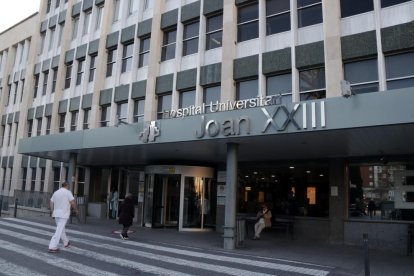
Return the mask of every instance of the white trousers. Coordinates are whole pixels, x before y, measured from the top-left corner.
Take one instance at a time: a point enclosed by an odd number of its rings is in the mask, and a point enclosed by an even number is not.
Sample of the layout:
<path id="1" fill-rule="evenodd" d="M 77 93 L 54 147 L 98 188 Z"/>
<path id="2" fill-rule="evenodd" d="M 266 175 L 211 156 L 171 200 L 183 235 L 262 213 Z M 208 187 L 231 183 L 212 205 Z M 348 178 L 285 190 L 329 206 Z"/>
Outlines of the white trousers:
<path id="1" fill-rule="evenodd" d="M 254 227 L 255 229 L 255 237 L 260 238 L 260 234 L 265 227 L 265 223 L 263 223 L 259 221 L 259 222 L 256 223 Z"/>
<path id="2" fill-rule="evenodd" d="M 66 235 L 65 230 L 65 226 L 68 220 L 69 219 L 55 217 L 56 226 L 56 230 L 50 241 L 49 245 L 49 249 L 55 249 L 59 246 L 58 245 L 61 238 L 63 243 L 65 246 L 69 241 Z"/>

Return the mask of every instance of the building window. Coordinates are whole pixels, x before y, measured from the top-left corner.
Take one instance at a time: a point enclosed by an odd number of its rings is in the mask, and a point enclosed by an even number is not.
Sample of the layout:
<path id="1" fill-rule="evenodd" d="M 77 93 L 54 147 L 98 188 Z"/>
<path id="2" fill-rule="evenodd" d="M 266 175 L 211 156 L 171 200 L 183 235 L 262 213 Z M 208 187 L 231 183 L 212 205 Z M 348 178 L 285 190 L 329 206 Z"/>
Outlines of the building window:
<path id="1" fill-rule="evenodd" d="M 89 123 L 90 109 L 86 109 L 84 110 L 83 125 L 83 129 L 86 130 L 84 129 L 89 129 Z"/>
<path id="2" fill-rule="evenodd" d="M 323 22 L 322 13 L 322 1 L 320 0 L 297 0 L 298 14 L 298 26 L 299 28 L 321 23 Z"/>
<path id="3" fill-rule="evenodd" d="M 5 106 L 7 107 L 9 105 L 10 99 L 11 94 L 12 86 L 10 83 L 7 87 L 8 87 L 7 99 L 6 100 Z"/>
<path id="4" fill-rule="evenodd" d="M 95 24 L 95 31 L 100 29 L 102 20 L 103 10 L 103 6 L 99 6 L 97 10 L 97 14 Z"/>
<path id="5" fill-rule="evenodd" d="M 163 119 L 164 110 L 165 111 L 167 111 L 171 109 L 172 101 L 172 97 L 171 93 L 164 93 L 166 94 L 162 94 L 158 95 L 157 115 L 157 119 Z"/>
<path id="6" fill-rule="evenodd" d="M 108 50 L 107 67 L 106 73 L 106 77 L 108 77 L 112 76 L 113 72 L 113 70 L 116 60 L 116 55 L 117 49 L 112 49 Z"/>
<path id="7" fill-rule="evenodd" d="M 22 191 L 25 191 L 26 190 L 27 172 L 27 168 L 22 168 Z"/>
<path id="8" fill-rule="evenodd" d="M 65 125 L 66 113 L 63 113 L 59 115 L 59 133 L 61 133 L 65 132 Z"/>
<path id="9" fill-rule="evenodd" d="M 304 70 L 299 72 L 299 78 L 300 100 L 303 101 L 317 99 L 326 98 L 325 85 L 325 68 L 313 68 L 315 69 Z"/>
<path id="10" fill-rule="evenodd" d="M 144 10 L 146 10 L 150 7 L 152 7 L 152 1 L 154 0 L 144 0 Z"/>
<path id="11" fill-rule="evenodd" d="M 40 119 L 37 119 L 37 129 L 36 136 L 40 136 L 41 135 L 42 127 L 42 118 L 38 118 Z"/>
<path id="12" fill-rule="evenodd" d="M 121 73 L 127 72 L 131 70 L 132 64 L 132 60 L 134 44 L 132 43 L 128 44 L 125 44 L 123 48 L 122 61 L 122 66 Z"/>
<path id="13" fill-rule="evenodd" d="M 371 11 L 373 11 L 374 7 L 373 4 L 373 0 L 367 0 L 363 1 L 357 0 L 340 0 L 341 8 L 341 17 L 343 18 Z"/>
<path id="14" fill-rule="evenodd" d="M 106 105 L 101 107 L 101 118 L 100 125 L 101 127 L 105 127 L 109 126 L 110 119 L 110 115 L 111 107 L 110 105 Z"/>
<path id="15" fill-rule="evenodd" d="M 217 109 L 217 105 L 220 101 L 221 91 L 221 86 L 216 86 L 212 87 L 208 87 L 204 89 L 203 98 L 203 102 L 205 105 L 205 112 L 208 113 L 215 112 Z"/>
<path id="16" fill-rule="evenodd" d="M 57 43 L 57 47 L 60 47 L 61 45 L 62 38 L 63 34 L 64 24 L 60 24 L 59 30 Z"/>
<path id="17" fill-rule="evenodd" d="M 11 142 L 12 130 L 12 124 L 8 124 L 8 135 L 7 146 L 10 146 Z"/>
<path id="18" fill-rule="evenodd" d="M 53 73 L 52 79 L 53 77 L 52 84 L 52 88 L 51 93 L 54 93 L 56 90 L 57 74 L 57 70 L 59 69 L 55 68 L 57 69 L 53 69 L 52 73 Z"/>
<path id="19" fill-rule="evenodd" d="M 414 60 L 414 52 L 410 52 L 408 53 L 404 53 L 388 56 L 385 57 L 385 61 L 387 84 L 387 89 L 396 89 L 410 87 L 414 87 L 414 66 L 413 68 Z"/>
<path id="20" fill-rule="evenodd" d="M 282 32 L 289 31 L 290 29 L 290 0 L 266 0 L 266 35 L 270 35 Z"/>
<path id="21" fill-rule="evenodd" d="M 89 77 L 89 82 L 92 82 L 94 79 L 96 68 L 96 56 L 91 56 L 90 62 Z"/>
<path id="22" fill-rule="evenodd" d="M 13 105 L 16 104 L 17 99 L 18 87 L 18 82 L 16 82 L 14 83 L 13 96 Z"/>
<path id="23" fill-rule="evenodd" d="M 135 0 L 129 0 L 128 7 L 128 14 L 131 15 L 137 11 L 138 9 L 138 4 L 139 2 Z"/>
<path id="24" fill-rule="evenodd" d="M 375 92 L 379 90 L 378 83 L 378 79 L 377 58 L 347 63 L 344 64 L 344 71 L 345 79 L 351 83 L 351 89 L 354 94 L 360 94 L 364 93 Z"/>
<path id="25" fill-rule="evenodd" d="M 35 80 L 34 81 L 34 89 L 33 98 L 36 98 L 37 97 L 39 82 L 39 74 L 38 74 L 34 76 Z"/>
<path id="26" fill-rule="evenodd" d="M 31 119 L 32 120 L 28 120 L 27 129 L 27 137 L 31 137 L 32 135 L 33 120 Z"/>
<path id="27" fill-rule="evenodd" d="M 46 95 L 47 90 L 47 86 L 49 74 L 49 71 L 45 71 L 47 72 L 44 72 L 43 85 L 42 95 Z"/>
<path id="28" fill-rule="evenodd" d="M 90 21 L 91 15 L 92 14 L 91 11 L 86 13 L 85 14 L 83 28 L 82 36 L 83 34 L 83 36 L 88 34 Z"/>
<path id="29" fill-rule="evenodd" d="M 412 0 L 381 0 L 381 7 L 383 8 L 388 7 L 390 6 L 399 4 L 411 1 Z"/>
<path id="30" fill-rule="evenodd" d="M 128 102 L 121 102 L 117 104 L 117 116 L 118 122 L 123 121 L 125 122 L 128 116 Z"/>
<path id="31" fill-rule="evenodd" d="M 53 191 L 57 191 L 60 187 L 60 178 L 61 168 L 59 167 L 54 167 L 53 170 Z"/>
<path id="32" fill-rule="evenodd" d="M 46 7 L 46 13 L 49 13 L 51 8 L 51 0 L 47 0 Z"/>
<path id="33" fill-rule="evenodd" d="M 237 41 L 240 42 L 256 38 L 259 36 L 259 19 L 258 2 L 238 8 L 238 26 Z"/>
<path id="34" fill-rule="evenodd" d="M 56 0 L 55 7 L 56 8 L 58 8 L 60 4 L 60 0 Z"/>
<path id="35" fill-rule="evenodd" d="M 72 67 L 72 63 L 70 63 L 66 65 L 66 69 L 65 82 L 65 89 L 66 89 L 70 88 L 71 82 Z"/>
<path id="36" fill-rule="evenodd" d="M 45 168 L 40 168 L 41 172 L 40 185 L 40 192 L 43 192 L 44 191 L 45 181 Z"/>
<path id="37" fill-rule="evenodd" d="M 164 33 L 162 50 L 161 57 L 161 61 L 164 61 L 169 60 L 175 58 L 175 54 L 176 36 L 177 32 L 175 28 L 170 30 L 165 30 Z"/>
<path id="38" fill-rule="evenodd" d="M 134 102 L 133 120 L 134 123 L 141 122 L 145 121 L 144 120 L 144 115 L 145 99 L 135 99 Z"/>
<path id="39" fill-rule="evenodd" d="M 150 37 L 142 37 L 140 40 L 139 58 L 139 62 L 138 67 L 140 68 L 146 66 L 148 66 L 149 59 L 150 43 Z"/>
<path id="40" fill-rule="evenodd" d="M 49 135 L 51 130 L 51 116 L 46 116 L 46 135 Z"/>
<path id="41" fill-rule="evenodd" d="M 71 131 L 76 131 L 77 127 L 78 117 L 79 112 L 78 111 L 75 111 L 71 112 L 71 128 L 70 126 Z"/>
<path id="42" fill-rule="evenodd" d="M 192 54 L 197 53 L 198 49 L 198 45 L 199 25 L 199 21 L 190 23 L 184 25 L 183 42 L 183 53 L 182 55 L 184 56 Z"/>
<path id="43" fill-rule="evenodd" d="M 17 122 L 15 125 L 14 141 L 14 145 L 18 144 L 17 143 L 17 141 L 18 129 L 19 123 Z"/>
<path id="44" fill-rule="evenodd" d="M 40 43 L 39 54 L 42 54 L 43 52 L 44 47 L 45 43 L 45 40 L 46 34 L 44 31 L 42 34 L 41 32 L 40 39 Z"/>
<path id="45" fill-rule="evenodd" d="M 79 23 L 79 16 L 72 18 L 73 23 L 72 21 L 72 33 L 71 40 L 75 40 L 77 36 L 77 34 Z"/>
<path id="46" fill-rule="evenodd" d="M 48 50 L 50 51 L 53 47 L 54 38 L 55 32 L 55 28 L 51 29 L 50 28 L 49 39 L 49 45 Z"/>
<path id="47" fill-rule="evenodd" d="M 117 22 L 119 20 L 120 16 L 120 2 L 122 1 L 118 0 L 113 0 L 115 1 L 114 5 L 113 14 L 113 22 Z"/>
<path id="48" fill-rule="evenodd" d="M 78 62 L 77 75 L 76 82 L 76 86 L 80 85 L 81 84 L 84 71 L 84 60 L 79 60 Z"/>
<path id="49" fill-rule="evenodd" d="M 249 80 L 245 81 L 237 82 L 236 87 L 236 100 L 243 100 L 250 99 L 258 97 L 258 80 L 256 79 L 252 79 L 254 80 Z"/>
<path id="50" fill-rule="evenodd" d="M 189 90 L 191 91 L 186 91 L 180 92 L 179 97 L 179 108 L 182 108 L 191 106 L 195 105 L 195 96 L 196 90 Z"/>
<path id="51" fill-rule="evenodd" d="M 35 168 L 31 168 L 32 175 L 31 176 L 31 184 L 30 191 L 34 191 L 35 190 L 36 178 L 36 169 L 37 171 L 36 166 Z"/>
<path id="52" fill-rule="evenodd" d="M 222 38 L 223 20 L 223 16 L 224 15 L 220 14 L 219 15 L 215 15 L 207 18 L 206 29 L 206 50 L 214 49 L 215 48 L 222 47 Z"/>
<path id="53" fill-rule="evenodd" d="M 86 180 L 85 173 L 85 168 L 78 168 L 78 187 L 77 196 L 84 196 L 84 188 Z"/>
<path id="54" fill-rule="evenodd" d="M 24 92 L 25 80 L 21 80 L 21 88 L 20 99 L 20 103 L 21 103 L 23 98 Z M 0 87 L 0 94 L 1 96 L 1 92 L 2 92 Z"/>
<path id="55" fill-rule="evenodd" d="M 276 104 L 282 104 L 291 103 L 292 101 L 292 75 L 293 74 L 289 73 L 288 74 L 284 74 L 272 76 L 267 77 L 266 82 L 266 95 L 269 96 L 275 95 L 279 97 L 279 99 L 276 99 Z"/>

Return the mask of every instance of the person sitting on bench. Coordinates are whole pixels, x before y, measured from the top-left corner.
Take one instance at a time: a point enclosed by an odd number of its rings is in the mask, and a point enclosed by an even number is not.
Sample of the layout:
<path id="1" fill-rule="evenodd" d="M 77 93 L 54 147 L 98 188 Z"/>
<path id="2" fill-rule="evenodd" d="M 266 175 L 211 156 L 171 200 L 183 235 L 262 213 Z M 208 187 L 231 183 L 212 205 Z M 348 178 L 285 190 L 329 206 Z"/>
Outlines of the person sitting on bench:
<path id="1" fill-rule="evenodd" d="M 270 210 L 268 208 L 266 204 L 263 204 L 262 206 L 262 210 L 259 211 L 256 216 L 257 220 L 257 221 L 254 227 L 255 231 L 255 234 L 253 239 L 256 240 L 260 239 L 260 234 L 265 227 L 271 227 L 271 222 L 272 214 Z"/>

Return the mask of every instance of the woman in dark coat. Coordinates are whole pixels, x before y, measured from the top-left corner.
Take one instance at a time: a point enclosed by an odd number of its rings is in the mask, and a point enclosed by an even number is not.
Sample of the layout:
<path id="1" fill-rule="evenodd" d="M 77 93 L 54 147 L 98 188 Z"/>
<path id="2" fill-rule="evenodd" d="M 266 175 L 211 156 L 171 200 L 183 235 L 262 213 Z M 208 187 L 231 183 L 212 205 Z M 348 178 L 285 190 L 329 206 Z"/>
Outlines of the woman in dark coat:
<path id="1" fill-rule="evenodd" d="M 119 210 L 119 224 L 123 224 L 123 229 L 121 234 L 120 235 L 120 236 L 123 240 L 128 239 L 128 230 L 131 225 L 132 227 L 132 224 L 134 216 L 134 204 L 132 200 L 132 196 L 131 194 L 127 194 L 125 199 L 123 203 L 120 207 Z"/>

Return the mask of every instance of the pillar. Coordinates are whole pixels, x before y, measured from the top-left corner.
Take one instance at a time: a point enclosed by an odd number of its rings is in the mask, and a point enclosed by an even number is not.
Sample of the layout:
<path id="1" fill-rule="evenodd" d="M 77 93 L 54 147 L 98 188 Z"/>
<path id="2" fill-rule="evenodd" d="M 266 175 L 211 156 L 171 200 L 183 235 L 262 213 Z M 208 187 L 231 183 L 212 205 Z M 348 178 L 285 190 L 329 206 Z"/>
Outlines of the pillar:
<path id="1" fill-rule="evenodd" d="M 348 183 L 348 176 L 346 163 L 342 160 L 338 159 L 338 160 L 330 160 L 329 169 L 329 177 L 330 189 L 329 206 L 330 228 L 330 235 L 329 239 L 331 244 L 343 244 L 344 240 L 344 220 L 347 216 L 348 196 L 348 191 L 347 187 Z"/>
<path id="2" fill-rule="evenodd" d="M 70 158 L 68 176 L 67 182 L 68 180 L 69 184 L 71 184 L 72 191 L 76 194 L 77 194 L 77 187 L 75 187 L 75 183 L 77 183 L 76 178 L 77 157 L 77 153 L 70 153 Z"/>
<path id="3" fill-rule="evenodd" d="M 236 238 L 236 228 L 235 230 L 236 222 L 236 199 L 237 177 L 237 167 L 238 145 L 234 143 L 228 143 L 227 146 L 226 181 L 225 217 L 224 234 L 224 249 L 232 250 L 235 248 Z"/>

